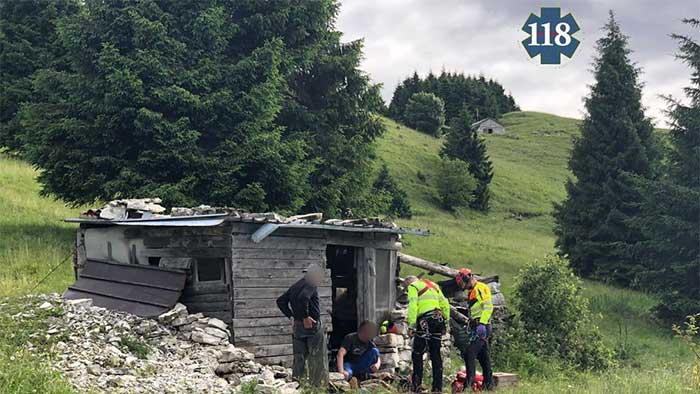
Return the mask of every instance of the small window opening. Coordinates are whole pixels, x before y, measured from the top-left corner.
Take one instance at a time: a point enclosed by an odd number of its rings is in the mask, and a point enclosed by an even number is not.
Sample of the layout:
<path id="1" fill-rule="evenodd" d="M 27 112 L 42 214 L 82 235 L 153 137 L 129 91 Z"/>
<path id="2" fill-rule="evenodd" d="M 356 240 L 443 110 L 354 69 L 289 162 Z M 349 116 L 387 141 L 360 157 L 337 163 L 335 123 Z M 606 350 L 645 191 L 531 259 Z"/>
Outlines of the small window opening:
<path id="1" fill-rule="evenodd" d="M 196 261 L 197 282 L 207 282 L 222 281 L 224 276 L 224 258 L 201 258 Z"/>
<path id="2" fill-rule="evenodd" d="M 161 257 L 157 257 L 152 256 L 148 257 L 148 262 L 149 266 L 155 266 L 155 267 L 159 266 L 159 264 Z"/>

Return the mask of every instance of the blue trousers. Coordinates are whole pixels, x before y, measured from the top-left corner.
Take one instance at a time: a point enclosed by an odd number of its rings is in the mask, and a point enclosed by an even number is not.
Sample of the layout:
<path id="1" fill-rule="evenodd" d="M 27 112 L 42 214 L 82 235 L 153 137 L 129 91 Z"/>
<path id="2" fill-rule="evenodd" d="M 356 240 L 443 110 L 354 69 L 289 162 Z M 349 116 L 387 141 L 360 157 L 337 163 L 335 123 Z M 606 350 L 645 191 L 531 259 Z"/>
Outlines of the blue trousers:
<path id="1" fill-rule="evenodd" d="M 370 367 L 377 362 L 380 354 L 378 348 L 374 347 L 365 352 L 359 359 L 354 362 L 344 362 L 343 366 L 345 371 L 348 372 L 350 379 L 353 375 L 370 372 Z"/>

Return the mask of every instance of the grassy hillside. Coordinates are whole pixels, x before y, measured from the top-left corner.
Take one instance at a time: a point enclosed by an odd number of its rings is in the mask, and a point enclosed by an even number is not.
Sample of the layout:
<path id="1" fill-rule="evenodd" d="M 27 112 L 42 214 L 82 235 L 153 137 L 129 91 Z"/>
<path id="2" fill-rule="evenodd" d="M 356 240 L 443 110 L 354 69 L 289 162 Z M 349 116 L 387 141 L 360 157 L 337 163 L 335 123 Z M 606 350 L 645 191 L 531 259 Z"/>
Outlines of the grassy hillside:
<path id="1" fill-rule="evenodd" d="M 512 279 L 522 265 L 554 252 L 552 204 L 565 198 L 564 184 L 569 174 L 567 163 L 573 137 L 577 135 L 578 120 L 531 112 L 507 113 L 500 121 L 507 127 L 507 135 L 486 135 L 488 151 L 494 165 L 494 176 L 491 189 L 491 212 L 484 214 L 465 209 L 452 214 L 439 208 L 434 183 L 442 141 L 410 129 L 385 118 L 387 133 L 378 145 L 378 155 L 409 195 L 415 214 L 411 220 L 400 220 L 400 225 L 430 229 L 436 235 L 429 237 L 407 236 L 404 240 L 406 253 L 455 266 L 468 266 L 485 275 L 501 275 L 506 297 L 511 291 Z M 589 297 L 593 311 L 600 315 L 599 324 L 607 341 L 611 346 L 627 349 L 633 358 L 620 368 L 601 376 L 589 374 L 553 378 L 545 384 L 538 380 L 527 380 L 523 389 L 516 392 L 539 393 L 656 393 L 659 389 L 654 384 L 664 385 L 664 393 L 685 392 L 689 378 L 689 351 L 678 341 L 673 339 L 669 328 L 654 323 L 649 310 L 657 302 L 656 298 L 637 292 L 615 288 L 596 283 L 586 283 L 585 293 Z"/>
<path id="2" fill-rule="evenodd" d="M 492 209 L 487 215 L 467 210 L 450 213 L 439 208 L 433 186 L 441 141 L 386 120 L 387 133 L 378 143 L 378 155 L 409 195 L 415 212 L 414 219 L 400 221 L 403 226 L 429 228 L 435 235 L 428 237 L 407 236 L 404 240 L 407 253 L 456 266 L 467 265 L 486 275 L 499 274 L 502 278 L 506 295 L 510 293 L 513 277 L 522 265 L 554 251 L 552 204 L 565 198 L 564 183 L 568 175 L 566 162 L 578 121 L 540 113 L 520 112 L 505 115 L 502 121 L 508 129 L 508 135 L 487 137 L 489 153 L 494 163 L 495 174 L 492 186 Z M 619 368 L 601 375 L 587 374 L 556 375 L 545 378 L 526 378 L 521 388 L 513 393 L 601 393 L 688 393 L 689 367 L 689 351 L 671 336 L 670 329 L 653 322 L 648 310 L 657 300 L 644 294 L 587 282 L 585 289 L 606 339 L 612 346 L 625 348 L 633 357 Z M 35 171 L 28 164 L 0 156 L 0 297 L 28 293 L 48 271 L 71 254 L 74 234 L 73 226 L 61 222 L 66 217 L 77 215 L 79 210 L 68 208 L 53 200 L 39 197 Z M 18 386 L 42 381 L 41 387 L 54 387 L 54 392 L 68 392 L 60 380 L 43 369 L 43 362 L 31 355 L 13 353 L 14 340 L 0 335 L 0 387 L 5 370 Z M 72 280 L 71 261 L 65 261 L 35 292 L 61 292 Z M 12 319 L 0 319 L 0 332 L 13 332 Z M 15 393 L 32 392 L 21 387 L 8 392 Z"/>
<path id="3" fill-rule="evenodd" d="M 60 262 L 65 261 L 35 292 L 63 291 L 73 277 L 71 257 L 75 226 L 63 223 L 62 219 L 77 215 L 78 210 L 65 207 L 62 203 L 39 196 L 39 186 L 35 180 L 36 172 L 26 163 L 0 156 L 0 297 L 9 295 L 24 294 L 30 291 L 49 270 Z"/>
<path id="4" fill-rule="evenodd" d="M 439 209 L 434 183 L 439 161 L 438 155 L 442 141 L 410 129 L 386 119 L 387 133 L 378 146 L 378 154 L 387 164 L 393 174 L 408 193 L 415 212 L 414 219 L 400 223 L 408 226 L 428 228 L 436 235 L 428 238 L 411 237 L 407 240 L 408 252 L 440 261 L 473 266 L 486 275 L 497 274 L 503 276 L 506 286 L 522 264 L 554 251 L 554 240 L 552 234 L 553 221 L 551 215 L 553 203 L 565 198 L 564 183 L 568 174 L 566 163 L 572 139 L 577 129 L 577 121 L 544 114 L 515 112 L 506 115 L 502 120 L 509 133 L 501 136 L 492 135 L 487 139 L 488 151 L 494 165 L 494 176 L 492 186 L 492 209 L 487 215 L 466 209 L 453 213 Z"/>

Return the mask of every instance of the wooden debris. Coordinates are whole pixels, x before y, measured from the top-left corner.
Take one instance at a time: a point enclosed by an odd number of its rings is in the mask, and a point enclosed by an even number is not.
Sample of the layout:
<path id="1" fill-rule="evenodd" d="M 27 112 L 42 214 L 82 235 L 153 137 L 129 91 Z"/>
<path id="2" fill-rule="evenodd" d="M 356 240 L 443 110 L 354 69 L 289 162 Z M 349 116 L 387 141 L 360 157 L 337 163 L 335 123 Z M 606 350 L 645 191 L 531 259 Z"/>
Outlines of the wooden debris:
<path id="1" fill-rule="evenodd" d="M 453 278 L 458 274 L 458 270 L 445 265 L 439 264 L 413 256 L 402 253 L 398 253 L 399 262 L 406 264 L 448 277 Z M 477 276 L 480 281 L 484 283 L 498 282 L 498 276 L 486 277 L 479 277 Z"/>
<path id="2" fill-rule="evenodd" d="M 493 374 L 495 382 L 497 387 L 501 388 L 506 387 L 516 387 L 519 382 L 518 376 L 517 374 L 501 372 L 494 372 Z"/>

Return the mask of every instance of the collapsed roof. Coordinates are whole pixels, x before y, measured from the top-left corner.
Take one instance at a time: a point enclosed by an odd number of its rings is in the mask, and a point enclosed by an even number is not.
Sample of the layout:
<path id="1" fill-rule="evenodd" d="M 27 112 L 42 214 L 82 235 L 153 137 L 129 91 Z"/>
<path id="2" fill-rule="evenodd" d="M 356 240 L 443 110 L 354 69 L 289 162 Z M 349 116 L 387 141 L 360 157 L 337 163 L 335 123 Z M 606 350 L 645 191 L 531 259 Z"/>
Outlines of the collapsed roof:
<path id="1" fill-rule="evenodd" d="M 252 237 L 257 243 L 278 228 L 313 228 L 331 230 L 373 232 L 385 232 L 403 234 L 430 235 L 428 230 L 398 227 L 395 223 L 377 218 L 339 219 L 323 219 L 323 213 L 311 213 L 286 217 L 275 212 L 253 213 L 241 209 L 226 207 L 213 207 L 205 205 L 190 208 L 180 207 L 174 207 L 170 210 L 170 214 L 164 214 L 168 210 L 159 204 L 163 201 L 159 198 L 142 198 L 140 199 L 123 199 L 110 201 L 99 209 L 90 209 L 82 213 L 80 218 L 68 218 L 65 222 L 99 225 L 158 226 L 183 227 L 192 227 L 215 226 L 227 221 L 257 223 L 265 225 Z"/>

